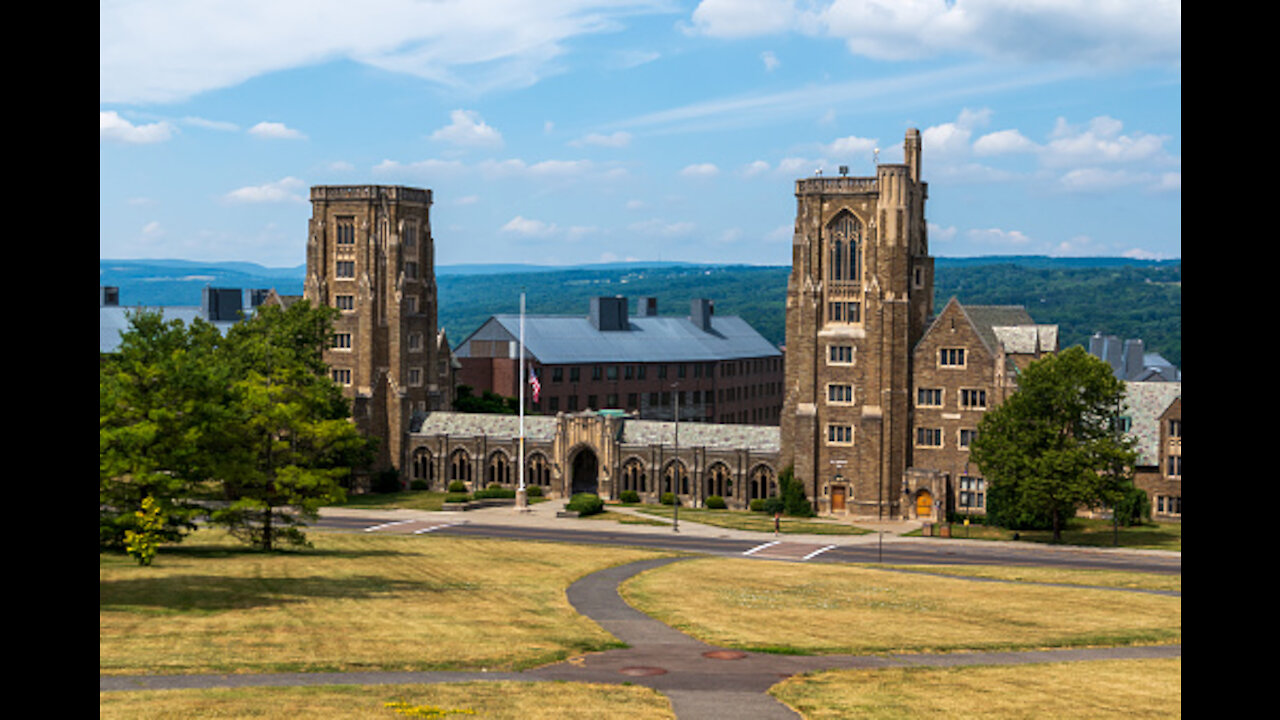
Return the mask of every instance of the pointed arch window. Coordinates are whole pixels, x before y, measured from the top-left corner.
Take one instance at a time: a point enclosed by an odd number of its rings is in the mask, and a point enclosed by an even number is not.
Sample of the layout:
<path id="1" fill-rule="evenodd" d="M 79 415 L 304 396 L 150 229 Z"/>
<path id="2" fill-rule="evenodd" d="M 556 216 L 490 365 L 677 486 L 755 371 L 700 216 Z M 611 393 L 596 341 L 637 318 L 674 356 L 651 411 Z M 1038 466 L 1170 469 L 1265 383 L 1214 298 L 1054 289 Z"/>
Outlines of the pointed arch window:
<path id="1" fill-rule="evenodd" d="M 829 280 L 845 282 L 856 282 L 860 279 L 862 239 L 862 223 L 851 213 L 843 211 L 827 225 L 827 233 L 830 240 L 830 249 Z"/>

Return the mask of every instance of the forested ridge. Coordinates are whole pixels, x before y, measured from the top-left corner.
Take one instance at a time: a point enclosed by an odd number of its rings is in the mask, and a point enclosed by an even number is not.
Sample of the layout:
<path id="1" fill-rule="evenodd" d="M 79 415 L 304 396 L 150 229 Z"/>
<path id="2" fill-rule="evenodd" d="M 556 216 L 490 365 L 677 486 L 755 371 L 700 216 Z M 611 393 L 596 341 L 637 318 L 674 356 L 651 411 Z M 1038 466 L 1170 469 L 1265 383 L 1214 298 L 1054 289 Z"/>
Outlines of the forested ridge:
<path id="1" fill-rule="evenodd" d="M 1007 257 L 935 258 L 935 310 L 940 310 L 953 295 L 966 304 L 1024 305 L 1035 322 L 1060 325 L 1062 346 L 1085 345 L 1095 331 L 1124 338 L 1141 338 L 1149 352 L 1157 352 L 1181 368 L 1181 261 L 1134 261 L 1118 258 Z M 630 298 L 634 314 L 638 297 L 657 296 L 659 315 L 687 316 L 692 298 L 712 298 L 717 315 L 740 315 L 775 345 L 785 343 L 785 297 L 789 266 L 618 265 L 528 270 L 504 266 L 490 273 L 483 267 L 437 267 L 438 321 L 455 347 L 493 314 L 518 313 L 520 291 L 526 292 L 528 313 L 587 315 L 590 297 L 622 295 Z M 100 260 L 100 284 L 119 286 L 122 305 L 199 305 L 202 287 L 274 288 L 283 295 L 301 294 L 304 268 L 267 269 L 249 264 Z"/>

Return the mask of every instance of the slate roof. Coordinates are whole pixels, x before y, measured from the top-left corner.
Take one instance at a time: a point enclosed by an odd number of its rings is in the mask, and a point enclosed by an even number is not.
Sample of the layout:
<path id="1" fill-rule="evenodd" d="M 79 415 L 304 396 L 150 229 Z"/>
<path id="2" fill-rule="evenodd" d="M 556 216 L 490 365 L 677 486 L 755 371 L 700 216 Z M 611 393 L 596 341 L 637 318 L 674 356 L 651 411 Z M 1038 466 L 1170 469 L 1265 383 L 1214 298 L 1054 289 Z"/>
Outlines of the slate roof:
<path id="1" fill-rule="evenodd" d="M 598 331 L 585 316 L 526 315 L 524 319 L 525 346 L 528 354 L 542 364 L 566 364 L 600 362 L 691 362 L 781 356 L 781 351 L 738 316 L 713 316 L 710 331 L 703 331 L 686 317 L 662 316 L 639 316 L 628 318 L 629 330 Z M 517 340 L 519 336 L 520 315 L 495 315 L 460 345 L 458 355 L 466 358 L 468 340 L 481 338 Z"/>
<path id="2" fill-rule="evenodd" d="M 679 443 L 681 447 L 697 447 L 728 450 L 745 448 L 762 453 L 777 453 L 780 449 L 780 431 L 778 427 L 728 424 L 691 423 L 679 424 Z M 426 415 L 416 435 L 447 435 L 455 437 L 468 437 L 515 438 L 519 436 L 519 417 L 515 415 L 482 414 L 438 411 Z M 627 418 L 622 420 L 620 443 L 624 445 L 645 445 L 660 444 L 671 446 L 675 444 L 675 423 L 668 421 L 640 420 Z M 536 442 L 553 442 L 558 424 L 557 418 L 549 416 L 525 416 L 525 440 Z"/>

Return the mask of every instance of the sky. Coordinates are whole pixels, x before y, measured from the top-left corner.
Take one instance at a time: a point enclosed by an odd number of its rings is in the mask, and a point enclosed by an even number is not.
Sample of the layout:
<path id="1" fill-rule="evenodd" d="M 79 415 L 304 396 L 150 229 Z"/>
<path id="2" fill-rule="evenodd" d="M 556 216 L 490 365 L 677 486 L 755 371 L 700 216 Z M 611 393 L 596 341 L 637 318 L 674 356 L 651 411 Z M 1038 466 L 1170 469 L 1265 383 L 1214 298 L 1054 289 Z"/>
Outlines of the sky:
<path id="1" fill-rule="evenodd" d="M 999 255 L 1104 256 L 1168 259 L 1181 257 L 1181 5 L 1161 0 L 444 0 L 103 0 L 100 4 L 100 258 L 250 261 L 274 268 L 304 264 L 310 186 L 382 184 L 430 188 L 436 264 L 670 261 L 788 266 L 796 208 L 794 180 L 817 174 L 871 176 L 876 163 L 901 162 L 903 138 L 910 127 L 922 132 L 930 247 L 936 257 Z"/>

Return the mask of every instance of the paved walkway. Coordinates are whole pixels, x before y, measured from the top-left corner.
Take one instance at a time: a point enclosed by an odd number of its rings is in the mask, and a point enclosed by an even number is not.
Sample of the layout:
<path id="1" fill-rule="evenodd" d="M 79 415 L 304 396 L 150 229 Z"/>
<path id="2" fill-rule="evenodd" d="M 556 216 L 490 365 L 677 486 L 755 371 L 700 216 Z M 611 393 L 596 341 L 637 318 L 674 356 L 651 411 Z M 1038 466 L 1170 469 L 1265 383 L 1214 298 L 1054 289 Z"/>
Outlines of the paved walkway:
<path id="1" fill-rule="evenodd" d="M 142 676 L 100 676 L 100 691 L 226 687 L 349 684 L 399 684 L 505 680 L 615 683 L 628 682 L 653 688 L 669 698 L 678 720 L 716 720 L 727 717 L 742 720 L 796 720 L 798 714 L 766 693 L 768 689 L 790 675 L 823 669 L 1010 664 L 1129 658 L 1181 657 L 1181 645 L 1163 646 L 1004 652 L 851 656 L 795 656 L 749 653 L 706 645 L 630 607 L 617 592 L 619 584 L 637 574 L 684 558 L 657 558 L 606 569 L 584 577 L 567 588 L 567 598 L 574 608 L 630 647 L 580 656 L 525 672 L 416 672 L 284 673 L 261 675 Z M 433 521 L 417 512 L 391 512 L 386 529 L 429 533 L 436 524 L 462 521 L 432 513 Z M 521 514 L 507 508 L 478 511 L 495 519 L 504 513 L 506 522 L 541 524 L 553 518 L 558 503 L 542 503 Z M 681 521 L 681 532 L 735 536 L 737 532 Z M 785 536 L 788 541 L 830 544 L 833 536 Z M 869 536 L 839 536 L 845 542 Z M 349 514 L 369 516 L 366 510 Z M 479 523 L 483 514 L 470 515 Z"/>

